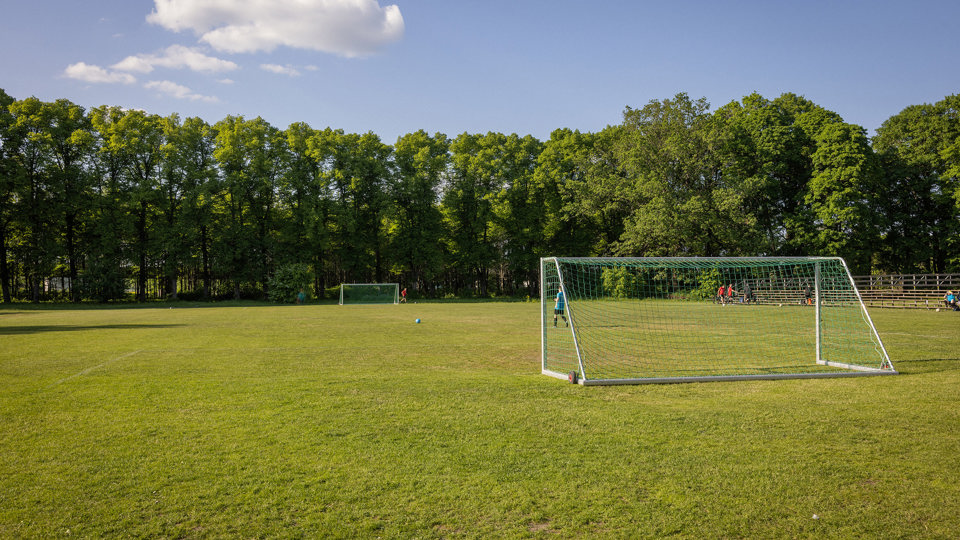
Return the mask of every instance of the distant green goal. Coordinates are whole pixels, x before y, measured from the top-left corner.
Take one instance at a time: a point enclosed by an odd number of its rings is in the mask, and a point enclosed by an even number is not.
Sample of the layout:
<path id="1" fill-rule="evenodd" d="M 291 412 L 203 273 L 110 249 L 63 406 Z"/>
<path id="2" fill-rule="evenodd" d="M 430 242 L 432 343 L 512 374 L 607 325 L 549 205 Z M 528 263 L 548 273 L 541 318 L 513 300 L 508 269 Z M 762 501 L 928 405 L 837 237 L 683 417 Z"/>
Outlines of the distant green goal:
<path id="1" fill-rule="evenodd" d="M 625 384 L 783 378 L 808 378 L 892 374 L 896 373 L 843 259 L 834 257 L 750 257 L 738 258 L 541 258 L 541 315 L 542 373 L 584 384 Z"/>
<path id="2" fill-rule="evenodd" d="M 399 304 L 399 285 L 396 283 L 342 283 L 340 289 L 339 305 L 364 304 Z"/>

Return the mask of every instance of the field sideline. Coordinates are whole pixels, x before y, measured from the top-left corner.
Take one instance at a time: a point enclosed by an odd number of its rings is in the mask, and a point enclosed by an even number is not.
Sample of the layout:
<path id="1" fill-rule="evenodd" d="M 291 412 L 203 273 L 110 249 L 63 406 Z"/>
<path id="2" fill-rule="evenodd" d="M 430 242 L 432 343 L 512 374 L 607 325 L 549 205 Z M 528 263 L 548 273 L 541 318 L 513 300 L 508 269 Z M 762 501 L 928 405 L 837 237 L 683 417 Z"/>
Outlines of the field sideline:
<path id="1" fill-rule="evenodd" d="M 960 313 L 875 309 L 870 312 L 900 376 L 883 377 L 582 388 L 540 374 L 538 303 L 428 303 L 393 306 L 280 306 L 246 305 L 96 309 L 0 307 L 0 537 L 385 537 L 822 537 L 953 538 L 960 529 Z"/>

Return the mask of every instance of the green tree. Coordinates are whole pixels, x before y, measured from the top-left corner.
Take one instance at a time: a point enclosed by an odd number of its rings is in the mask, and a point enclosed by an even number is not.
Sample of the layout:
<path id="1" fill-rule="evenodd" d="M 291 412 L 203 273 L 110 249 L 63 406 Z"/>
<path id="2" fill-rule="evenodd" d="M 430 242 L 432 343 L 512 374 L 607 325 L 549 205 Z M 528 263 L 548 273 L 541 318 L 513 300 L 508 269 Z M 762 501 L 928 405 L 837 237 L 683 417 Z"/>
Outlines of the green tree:
<path id="1" fill-rule="evenodd" d="M 945 272 L 949 261 L 955 261 L 953 268 L 957 268 L 956 252 L 960 247 L 960 207 L 957 202 L 958 192 L 958 138 L 960 134 L 960 123 L 957 112 L 960 108 L 960 97 L 950 96 L 935 104 L 913 105 L 886 120 L 878 130 L 873 145 L 883 164 L 884 184 L 882 206 L 886 221 L 883 233 L 884 247 L 881 264 L 895 271 Z"/>
<path id="2" fill-rule="evenodd" d="M 803 179 L 786 186 L 789 191 L 783 195 L 793 192 L 797 204 L 784 214 L 785 241 L 783 252 L 788 255 L 807 255 L 819 249 L 817 242 L 816 218 L 807 198 L 807 189 L 814 173 L 812 157 L 817 148 L 817 140 L 820 134 L 827 126 L 844 122 L 839 114 L 821 107 L 802 97 L 787 92 L 774 100 L 774 104 L 785 112 L 792 120 L 794 129 L 798 131 L 796 152 L 801 156 L 799 163 L 802 167 L 796 171 L 803 175 L 796 177 Z M 807 173 L 802 173 L 804 166 Z"/>
<path id="3" fill-rule="evenodd" d="M 269 295 L 270 300 L 279 303 L 294 303 L 302 292 L 304 297 L 309 298 L 308 291 L 312 278 L 309 264 L 291 263 L 278 266 L 270 280 Z"/>
<path id="4" fill-rule="evenodd" d="M 275 210 L 278 186 L 285 172 L 287 156 L 285 135 L 260 117 L 253 120 L 230 116 L 215 125 L 217 134 L 214 155 L 223 173 L 221 243 L 219 247 L 223 271 L 233 282 L 235 299 L 241 297 L 241 283 L 246 283 L 253 291 L 259 286 L 264 293 L 268 292 L 268 281 L 271 274 L 276 245 L 275 230 Z"/>
<path id="5" fill-rule="evenodd" d="M 223 185 L 219 193 L 219 199 L 216 228 L 219 234 L 214 245 L 217 272 L 227 278 L 232 285 L 234 299 L 241 299 L 241 285 L 254 279 L 248 259 L 254 243 L 252 227 L 253 192 L 257 189 L 249 174 L 250 158 L 248 153 L 249 141 L 245 127 L 246 122 L 243 117 L 229 116 L 214 125 L 216 133 L 214 156 L 221 172 Z"/>
<path id="6" fill-rule="evenodd" d="M 15 150 L 18 146 L 13 131 L 14 120 L 9 108 L 16 100 L 0 88 L 0 287 L 3 302 L 8 303 L 12 302 L 11 289 L 11 276 L 8 259 L 8 245 L 10 241 L 11 227 L 14 216 L 14 197 L 16 181 L 20 177 L 15 157 Z"/>
<path id="7" fill-rule="evenodd" d="M 502 186 L 494 201 L 495 242 L 499 249 L 503 267 L 499 273 L 498 290 L 511 294 L 524 285 L 530 295 L 538 295 L 539 254 L 543 251 L 543 232 L 546 222 L 547 210 L 534 175 L 542 144 L 531 136 L 520 137 L 513 133 L 499 141 L 500 147 L 496 161 L 497 174 L 502 180 Z"/>
<path id="8" fill-rule="evenodd" d="M 89 160 L 94 140 L 91 130 L 90 121 L 83 108 L 67 100 L 60 99 L 53 103 L 46 104 L 51 118 L 49 135 L 47 139 L 52 157 L 50 175 L 58 211 L 63 245 L 62 250 L 67 259 L 70 294 L 72 301 L 80 301 L 80 291 L 77 286 L 79 266 L 83 257 L 83 247 L 78 245 L 82 235 L 82 228 L 87 222 L 91 204 L 91 178 L 85 163 Z"/>
<path id="9" fill-rule="evenodd" d="M 212 291 L 212 273 L 211 250 L 214 219 L 214 201 L 220 187 L 214 156 L 215 130 L 207 123 L 196 116 L 186 119 L 175 132 L 175 137 L 172 141 L 173 151 L 171 158 L 176 164 L 182 179 L 181 212 L 176 226 L 177 234 L 183 241 L 183 251 L 179 251 L 182 265 L 192 261 L 192 266 L 199 269 L 203 298 L 210 298 Z"/>
<path id="10" fill-rule="evenodd" d="M 211 127 L 200 118 L 189 118 L 182 122 L 176 114 L 164 119 L 164 162 L 160 179 L 158 204 L 161 216 L 156 231 L 162 245 L 163 289 L 167 296 L 174 299 L 178 298 L 178 279 L 181 273 L 191 267 L 198 268 L 202 283 L 203 297 L 209 298 L 211 285 L 210 230 L 213 219 L 213 196 L 218 187 L 213 156 L 214 133 Z"/>
<path id="11" fill-rule="evenodd" d="M 810 107 L 792 94 L 786 94 L 771 102 L 755 93 L 738 102 L 732 102 L 713 113 L 718 132 L 717 152 L 725 181 L 733 185 L 739 185 L 748 196 L 744 198 L 744 207 L 756 220 L 756 229 L 750 237 L 756 243 L 743 246 L 747 253 L 779 255 L 803 254 L 797 243 L 798 231 L 787 225 L 801 222 L 796 216 L 803 210 L 806 187 L 812 175 L 811 154 L 815 147 L 807 132 L 796 124 L 795 112 Z"/>
<path id="12" fill-rule="evenodd" d="M 954 195 L 954 221 L 945 227 L 946 243 L 948 253 L 946 269 L 955 272 L 960 270 L 960 225 L 960 95 L 951 95 L 942 100 L 938 105 L 944 113 L 946 128 L 943 134 L 943 141 L 940 146 L 940 157 L 946 167 L 945 171 L 941 176 L 941 182 L 945 193 Z"/>
<path id="13" fill-rule="evenodd" d="M 298 263 L 310 261 L 309 223 L 313 220 L 311 200 L 319 194 L 314 192 L 319 170 L 319 164 L 309 156 L 309 140 L 317 132 L 305 123 L 293 123 L 284 132 L 289 165 L 279 183 L 278 202 L 286 217 L 279 222 L 281 260 Z"/>
<path id="14" fill-rule="evenodd" d="M 14 210 L 14 234 L 17 238 L 14 247 L 22 264 L 30 299 L 35 302 L 41 301 L 44 279 L 52 275 L 59 255 L 59 247 L 57 241 L 57 207 L 55 203 L 56 194 L 51 185 L 52 155 L 49 142 L 52 122 L 49 107 L 38 99 L 32 97 L 9 104 L 8 110 L 12 117 L 12 123 L 5 144 L 11 145 L 9 151 L 15 160 L 13 188 Z"/>
<path id="15" fill-rule="evenodd" d="M 596 136 L 566 129 L 558 129 L 551 133 L 550 139 L 545 142 L 537 158 L 537 164 L 534 174 L 535 189 L 532 203 L 541 207 L 543 212 L 539 233 L 540 241 L 536 243 L 534 251 L 537 256 L 587 256 L 593 254 L 592 248 L 601 234 L 598 216 L 589 209 L 577 212 L 584 205 L 577 192 L 589 189 L 588 178 L 601 180 L 605 177 L 597 172 L 595 144 Z M 619 238 L 619 231 L 614 238 Z"/>
<path id="16" fill-rule="evenodd" d="M 116 122 L 117 135 L 106 142 L 112 150 L 125 155 L 126 206 L 134 219 L 135 235 L 132 240 L 137 271 L 136 284 L 136 296 L 139 302 L 146 301 L 147 288 L 152 266 L 157 258 L 157 243 L 162 243 L 153 226 L 161 195 L 162 172 L 165 158 L 165 142 L 164 121 L 162 117 L 137 110 L 128 110 Z"/>
<path id="17" fill-rule="evenodd" d="M 641 109 L 627 109 L 624 114 L 624 131 L 619 141 L 618 156 L 632 184 L 625 188 L 635 207 L 628 219 L 616 252 L 622 255 L 672 256 L 681 255 L 737 255 L 752 251 L 755 245 L 756 218 L 749 212 L 748 203 L 755 189 L 735 176 L 723 176 L 717 152 L 718 130 L 705 99 L 694 101 L 684 94 L 679 94 L 671 100 L 654 101 Z"/>
<path id="18" fill-rule="evenodd" d="M 124 148 L 120 122 L 126 113 L 118 107 L 103 106 L 91 110 L 89 114 L 94 136 L 94 146 L 90 165 L 93 182 L 93 201 L 90 216 L 91 223 L 85 228 L 86 240 L 86 269 L 80 277 L 84 295 L 103 302 L 122 298 L 126 292 L 127 267 L 130 255 L 127 247 L 134 235 L 133 217 L 128 207 L 128 187 L 125 179 L 129 157 Z"/>
<path id="19" fill-rule="evenodd" d="M 405 274 L 416 290 L 430 294 L 434 280 L 442 266 L 444 254 L 441 243 L 445 236 L 443 217 L 438 205 L 439 191 L 443 180 L 449 169 L 449 141 L 444 134 L 438 133 L 432 136 L 422 130 L 399 137 L 394 148 L 394 160 L 395 172 L 391 185 L 391 196 L 393 201 L 390 231 L 391 251 L 398 273 Z"/>
<path id="20" fill-rule="evenodd" d="M 563 203 L 561 211 L 568 221 L 571 231 L 589 232 L 592 239 L 591 255 L 611 256 L 615 254 L 617 246 L 624 232 L 626 221 L 635 207 L 634 182 L 630 180 L 619 156 L 619 150 L 625 131 L 624 126 L 611 126 L 581 142 L 588 147 L 582 151 L 574 151 L 574 155 L 569 158 L 566 167 L 575 173 L 569 174 L 558 186 Z"/>
<path id="21" fill-rule="evenodd" d="M 505 135 L 491 132 L 485 135 L 462 134 L 451 142 L 452 162 L 451 174 L 442 197 L 442 207 L 445 221 L 449 231 L 448 245 L 452 259 L 452 287 L 458 291 L 470 290 L 484 297 L 488 293 L 490 270 L 497 263 L 498 251 L 494 245 L 493 226 L 494 218 L 493 201 L 503 187 L 503 179 L 500 175 L 499 160 Z"/>
<path id="22" fill-rule="evenodd" d="M 805 201 L 809 205 L 814 216 L 816 254 L 843 256 L 854 273 L 869 273 L 873 254 L 879 235 L 879 214 L 876 203 L 876 197 L 879 190 L 879 168 L 862 127 L 841 123 L 835 123 L 824 126 L 817 138 L 817 148 L 812 157 L 815 172 L 809 184 Z"/>
<path id="23" fill-rule="evenodd" d="M 288 216 L 280 223 L 280 234 L 284 251 L 283 260 L 295 263 L 306 263 L 312 267 L 312 288 L 317 297 L 322 297 L 326 287 L 326 269 L 330 247 L 330 232 L 331 200 L 326 177 L 321 172 L 329 156 L 329 149 L 318 131 L 303 123 L 293 123 L 286 130 L 286 147 L 289 154 L 289 164 L 282 180 L 280 192 L 281 201 Z"/>
<path id="24" fill-rule="evenodd" d="M 332 219 L 332 248 L 337 268 L 337 273 L 341 281 L 383 281 L 386 267 L 384 256 L 386 237 L 384 230 L 384 219 L 388 210 L 387 183 L 390 172 L 391 147 L 382 143 L 374 133 L 359 134 L 346 134 L 340 130 L 327 130 L 320 134 L 322 141 L 315 143 L 317 150 L 323 148 L 328 156 L 324 174 L 335 202 Z"/>

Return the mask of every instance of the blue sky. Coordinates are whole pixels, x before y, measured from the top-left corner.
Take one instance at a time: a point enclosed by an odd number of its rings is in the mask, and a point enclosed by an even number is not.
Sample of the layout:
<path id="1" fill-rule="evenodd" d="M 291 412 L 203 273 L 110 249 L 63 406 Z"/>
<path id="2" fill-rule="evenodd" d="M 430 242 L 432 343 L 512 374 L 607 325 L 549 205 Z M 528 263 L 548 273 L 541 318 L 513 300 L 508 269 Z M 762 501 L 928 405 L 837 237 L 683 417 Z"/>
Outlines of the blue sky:
<path id="1" fill-rule="evenodd" d="M 86 107 L 117 105 L 163 115 L 199 116 L 212 124 L 228 115 L 261 116 L 279 129 L 301 120 L 316 128 L 334 127 L 350 132 L 372 131 L 391 144 L 401 135 L 421 129 L 450 135 L 494 131 L 532 135 L 545 141 L 556 127 L 595 131 L 620 122 L 624 106 L 638 107 L 683 91 L 695 98 L 706 97 L 714 109 L 755 92 L 771 99 L 785 92 L 798 93 L 872 132 L 886 119 L 910 105 L 935 102 L 960 91 L 960 1 L 690 1 L 307 0 L 0 0 L 0 87 L 17 99 L 33 96 L 48 101 L 63 97 Z"/>

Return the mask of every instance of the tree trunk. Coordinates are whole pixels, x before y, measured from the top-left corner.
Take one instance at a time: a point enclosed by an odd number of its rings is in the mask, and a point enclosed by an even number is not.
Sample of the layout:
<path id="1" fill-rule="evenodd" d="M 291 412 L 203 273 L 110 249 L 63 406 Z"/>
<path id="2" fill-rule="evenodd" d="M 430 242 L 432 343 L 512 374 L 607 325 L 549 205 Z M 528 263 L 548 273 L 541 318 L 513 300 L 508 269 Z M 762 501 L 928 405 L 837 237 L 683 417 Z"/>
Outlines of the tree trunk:
<path id="1" fill-rule="evenodd" d="M 320 254 L 316 255 L 314 261 L 315 287 L 315 296 L 320 299 L 324 298 L 325 292 L 325 276 L 323 270 L 323 251 L 321 250 Z"/>
<path id="2" fill-rule="evenodd" d="M 380 246 L 379 235 L 377 234 L 375 238 L 375 282 L 379 283 L 383 283 L 382 258 L 381 248 Z"/>
<path id="3" fill-rule="evenodd" d="M 138 218 L 139 257 L 139 267 L 137 288 L 138 302 L 146 302 L 147 267 L 146 252 L 147 235 L 146 224 L 146 202 L 141 202 L 141 206 Z"/>
<path id="4" fill-rule="evenodd" d="M 171 271 L 168 277 L 167 293 L 170 299 L 174 300 L 178 300 L 178 272 L 175 266 Z"/>
<path id="5" fill-rule="evenodd" d="M 40 284 L 42 279 L 35 274 L 27 279 L 30 286 L 31 292 L 31 299 L 33 303 L 40 303 Z"/>
<path id="6" fill-rule="evenodd" d="M 7 234 L 6 227 L 2 227 L 0 230 L 0 286 L 2 286 L 2 297 L 4 303 L 11 303 L 10 282 L 9 270 L 7 260 L 6 235 Z"/>
<path id="7" fill-rule="evenodd" d="M 203 295 L 204 299 L 209 299 L 211 290 L 211 277 L 209 255 L 208 249 L 207 228 L 205 224 L 201 228 L 201 247 L 203 271 L 202 280 L 203 278 Z"/>
<path id="8" fill-rule="evenodd" d="M 66 237 L 68 261 L 70 283 L 69 285 L 70 297 L 73 302 L 80 302 L 80 292 L 76 286 L 78 273 L 76 262 L 76 245 L 74 232 L 76 219 L 73 213 L 66 214 Z"/>

